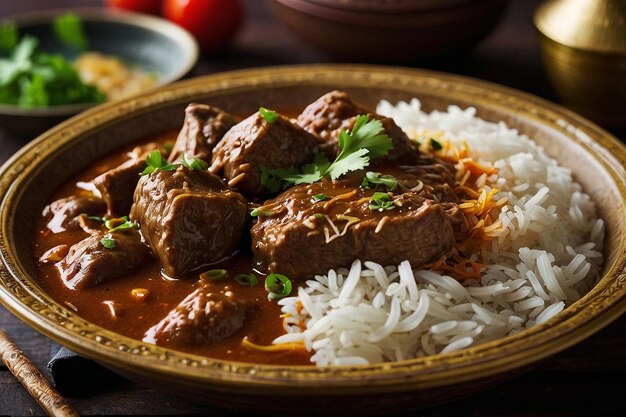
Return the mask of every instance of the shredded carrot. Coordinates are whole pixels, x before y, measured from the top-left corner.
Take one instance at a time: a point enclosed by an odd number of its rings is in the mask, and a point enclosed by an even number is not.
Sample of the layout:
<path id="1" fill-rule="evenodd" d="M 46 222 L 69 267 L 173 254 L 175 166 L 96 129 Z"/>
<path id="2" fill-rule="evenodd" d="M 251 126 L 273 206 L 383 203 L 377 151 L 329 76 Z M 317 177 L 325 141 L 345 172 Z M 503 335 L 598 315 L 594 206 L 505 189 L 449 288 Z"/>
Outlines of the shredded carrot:
<path id="1" fill-rule="evenodd" d="M 464 141 L 458 146 L 453 145 L 450 141 L 446 139 L 443 132 L 422 131 L 424 132 L 412 132 L 414 138 L 420 145 L 420 151 L 430 154 L 455 165 L 456 170 L 454 188 L 460 200 L 458 207 L 463 215 L 463 230 L 455 234 L 456 242 L 452 252 L 423 267 L 433 270 L 448 273 L 458 279 L 479 279 L 485 265 L 476 261 L 483 245 L 501 235 L 504 226 L 498 219 L 500 211 L 507 201 L 506 197 L 495 200 L 498 190 L 489 185 L 498 171 L 494 166 L 481 164 L 471 157 L 468 143 Z M 433 150 L 427 143 L 429 138 L 434 138 L 442 145 L 440 150 Z"/>

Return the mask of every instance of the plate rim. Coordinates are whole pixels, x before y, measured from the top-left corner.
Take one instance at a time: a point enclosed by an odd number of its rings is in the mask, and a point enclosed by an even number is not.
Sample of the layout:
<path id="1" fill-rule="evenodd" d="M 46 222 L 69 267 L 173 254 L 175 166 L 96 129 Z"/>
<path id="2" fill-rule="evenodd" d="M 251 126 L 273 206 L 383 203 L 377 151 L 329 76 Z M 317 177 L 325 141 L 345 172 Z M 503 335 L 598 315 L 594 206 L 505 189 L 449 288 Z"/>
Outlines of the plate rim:
<path id="1" fill-rule="evenodd" d="M 144 356 L 143 343 L 114 333 L 95 325 L 87 326 L 99 333 L 100 341 L 75 334 L 48 318 L 42 318 L 35 308 L 49 309 L 50 298 L 36 294 L 12 263 L 15 259 L 5 244 L 7 221 L 7 194 L 11 196 L 6 177 L 36 148 L 52 138 L 65 136 L 66 141 L 49 147 L 57 150 L 69 140 L 96 125 L 105 126 L 108 115 L 115 115 L 114 109 L 134 109 L 134 113 L 185 99 L 193 89 L 200 95 L 248 84 L 257 79 L 256 87 L 269 85 L 273 82 L 315 81 L 315 77 L 349 74 L 374 83 L 390 77 L 398 77 L 404 80 L 420 79 L 424 82 L 445 83 L 496 95 L 506 103 L 512 101 L 535 106 L 564 120 L 563 132 L 589 151 L 606 153 L 597 155 L 610 169 L 626 161 L 626 146 L 601 128 L 568 110 L 535 96 L 493 83 L 445 73 L 397 67 L 384 67 L 364 65 L 320 64 L 248 69 L 214 74 L 187 80 L 146 92 L 129 99 L 103 104 L 78 115 L 43 134 L 16 153 L 0 169 L 0 258 L 0 301 L 14 314 L 38 331 L 72 349 L 116 369 L 161 380 L 179 379 L 178 383 L 201 383 L 208 389 L 255 393 L 264 392 L 289 384 L 292 389 L 287 395 L 319 394 L 334 395 L 337 387 L 343 388 L 340 394 L 408 390 L 441 386 L 486 377 L 531 364 L 577 343 L 610 323 L 626 311 L 626 255 L 619 256 L 605 275 L 614 275 L 615 284 L 603 289 L 614 289 L 596 307 L 601 314 L 582 317 L 580 308 L 573 314 L 572 307 L 582 305 L 601 293 L 598 289 L 604 278 L 586 295 L 548 322 L 510 336 L 454 353 L 379 365 L 317 368 L 312 366 L 259 365 L 211 359 L 150 345 L 148 350 L 164 355 L 167 359 L 161 360 L 154 356 Z M 57 309 L 52 313 L 71 323 L 77 315 L 55 302 Z M 521 339 L 534 341 L 510 355 L 505 350 L 495 355 L 494 350 L 518 344 Z M 626 202 L 626 176 L 622 167 L 621 172 L 613 173 L 620 178 L 621 202 Z M 10 291 L 5 285 L 8 278 L 21 286 Z M 120 340 L 115 349 L 106 344 L 112 337 Z M 544 332 L 550 332 L 548 339 L 537 341 Z M 21 300 L 15 292 L 23 291 L 25 295 Z M 123 344 L 128 345 L 126 351 L 117 349 Z M 609 148 L 618 154 L 611 158 Z M 24 304 L 26 297 L 31 303 L 30 307 Z"/>

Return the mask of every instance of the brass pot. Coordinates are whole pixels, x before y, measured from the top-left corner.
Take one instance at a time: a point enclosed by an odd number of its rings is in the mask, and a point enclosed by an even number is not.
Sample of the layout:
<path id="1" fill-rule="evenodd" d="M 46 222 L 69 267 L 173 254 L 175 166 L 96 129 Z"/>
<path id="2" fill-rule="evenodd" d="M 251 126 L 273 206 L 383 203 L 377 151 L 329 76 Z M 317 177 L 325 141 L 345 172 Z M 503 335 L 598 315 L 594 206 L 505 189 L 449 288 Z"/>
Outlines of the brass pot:
<path id="1" fill-rule="evenodd" d="M 548 78 L 561 102 L 566 106 L 606 126 L 615 127 L 626 127 L 626 45 L 626 3 L 622 0 L 548 0 L 537 9 L 534 16 L 534 23 L 540 34 L 543 59 Z"/>

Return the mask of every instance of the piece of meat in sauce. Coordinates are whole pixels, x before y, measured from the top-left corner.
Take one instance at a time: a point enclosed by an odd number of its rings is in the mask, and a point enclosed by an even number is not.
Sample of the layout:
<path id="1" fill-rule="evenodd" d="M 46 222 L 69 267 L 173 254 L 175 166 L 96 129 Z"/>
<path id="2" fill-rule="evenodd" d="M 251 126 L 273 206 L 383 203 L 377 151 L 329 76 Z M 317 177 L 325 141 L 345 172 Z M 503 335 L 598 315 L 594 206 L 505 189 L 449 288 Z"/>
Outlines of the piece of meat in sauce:
<path id="1" fill-rule="evenodd" d="M 95 187 L 100 193 L 107 206 L 107 214 L 111 217 L 117 217 L 127 215 L 129 212 L 133 202 L 133 195 L 141 174 L 146 167 L 146 158 L 149 153 L 155 150 L 159 150 L 163 157 L 167 157 L 164 147 L 154 144 L 149 144 L 144 146 L 134 148 L 128 155 L 131 158 L 118 166 L 96 177 L 92 182 Z"/>
<path id="2" fill-rule="evenodd" d="M 134 202 L 129 217 L 140 224 L 141 234 L 161 261 L 165 273 L 171 277 L 176 277 L 202 266 L 219 261 L 229 256 L 234 252 L 241 237 L 246 218 L 247 204 L 246 199 L 240 194 L 227 188 L 221 179 L 207 171 L 191 170 L 181 166 L 172 171 L 158 171 L 141 177 L 134 196 Z"/>
<path id="3" fill-rule="evenodd" d="M 407 173 L 402 180 L 400 173 L 395 173 L 404 188 L 395 190 L 393 197 L 393 210 L 372 210 L 370 206 L 373 193 L 381 190 L 359 188 L 364 172 L 357 172 L 334 182 L 326 180 L 312 184 L 292 187 L 276 198 L 263 204 L 263 211 L 273 213 L 270 217 L 260 216 L 258 221 L 252 228 L 252 249 L 255 257 L 265 269 L 286 275 L 293 279 L 303 279 L 313 275 L 325 273 L 330 269 L 349 266 L 355 259 L 375 262 L 384 265 L 395 265 L 408 259 L 415 268 L 435 260 L 450 250 L 455 242 L 455 228 L 459 228 L 461 219 L 456 204 L 452 202 L 438 202 L 434 193 L 441 193 L 436 183 L 422 186 L 419 191 L 410 191 L 407 186 L 414 185 L 419 182 Z M 324 194 L 329 197 L 325 201 L 314 202 L 314 196 Z"/>
<path id="4" fill-rule="evenodd" d="M 345 92 L 333 91 L 326 94 L 307 106 L 297 118 L 297 124 L 315 136 L 320 143 L 320 149 L 332 160 L 339 154 L 338 138 L 342 130 L 351 130 L 358 115 L 368 115 L 370 119 L 375 118 L 381 121 L 387 135 L 392 139 L 393 147 L 387 155 L 377 159 L 399 163 L 413 163 L 419 153 L 417 148 L 408 138 L 401 128 L 397 126 L 393 119 L 379 115 L 356 104 L 351 99 Z"/>
<path id="5" fill-rule="evenodd" d="M 229 187 L 236 189 L 250 199 L 268 194 L 261 182 L 261 167 L 274 168 L 285 168 L 301 166 L 311 161 L 318 148 L 317 141 L 312 135 L 293 123 L 286 117 L 279 114 L 273 123 L 268 122 L 258 111 L 230 129 L 214 149 L 211 171 L 215 173 L 223 172 L 223 176 L 227 179 Z"/>
<path id="6" fill-rule="evenodd" d="M 56 267 L 64 284 L 71 289 L 80 289 L 94 287 L 104 282 L 125 276 L 137 270 L 151 260 L 151 256 L 148 246 L 142 242 L 139 233 L 135 230 L 126 230 L 112 233 L 104 232 L 95 233 L 72 246 L 67 254 L 61 261 L 56 263 Z M 105 247 L 101 240 L 106 237 L 115 240 L 115 247 L 110 249 Z"/>
<path id="7" fill-rule="evenodd" d="M 213 149 L 229 129 L 236 124 L 235 117 L 227 113 L 216 107 L 209 106 L 204 104 L 199 104 L 191 103 L 185 110 L 185 118 L 183 127 L 178 136 L 175 144 L 169 156 L 168 161 L 174 162 L 182 158 L 183 154 L 189 157 L 195 157 L 210 162 Z"/>
<path id="8" fill-rule="evenodd" d="M 54 201 L 44 208 L 42 215 L 48 219 L 47 228 L 54 233 L 58 233 L 76 228 L 80 228 L 79 219 L 80 214 L 97 215 L 103 214 L 106 209 L 106 203 L 101 199 L 91 195 L 74 195 Z"/>
<path id="9" fill-rule="evenodd" d="M 144 342 L 173 347 L 196 346 L 208 345 L 232 335 L 243 326 L 246 315 L 246 305 L 235 300 L 233 293 L 229 291 L 212 291 L 209 285 L 202 285 L 187 297 L 175 308 L 168 313 L 166 317 L 147 331 L 143 339 Z"/>

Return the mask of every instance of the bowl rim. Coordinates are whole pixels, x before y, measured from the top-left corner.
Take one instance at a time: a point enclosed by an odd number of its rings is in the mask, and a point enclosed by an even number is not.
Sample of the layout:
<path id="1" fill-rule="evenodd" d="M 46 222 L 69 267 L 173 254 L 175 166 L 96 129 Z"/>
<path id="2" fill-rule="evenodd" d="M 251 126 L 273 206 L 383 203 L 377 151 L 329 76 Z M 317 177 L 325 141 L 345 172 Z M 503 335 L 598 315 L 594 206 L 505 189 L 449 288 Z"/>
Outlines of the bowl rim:
<path id="1" fill-rule="evenodd" d="M 124 10 L 93 7 L 75 7 L 71 8 L 55 8 L 26 12 L 1 18 L 0 23 L 11 21 L 16 23 L 18 29 L 29 26 L 48 23 L 55 17 L 68 13 L 73 13 L 79 16 L 83 21 L 120 23 L 138 27 L 161 34 L 175 41 L 185 52 L 185 59 L 179 62 L 179 68 L 165 77 L 158 78 L 154 86 L 148 89 L 157 88 L 171 83 L 182 78 L 191 71 L 199 59 L 199 45 L 191 33 L 182 27 L 163 18 Z M 44 107 L 37 107 L 26 109 L 7 104 L 0 104 L 0 114 L 8 116 L 44 116 L 48 117 L 72 115 L 93 107 L 100 103 L 77 103 L 73 104 Z"/>
<path id="2" fill-rule="evenodd" d="M 315 85 L 341 84 L 344 88 L 414 83 L 428 89 L 445 91 L 450 103 L 461 97 L 505 109 L 556 129 L 592 154 L 617 184 L 622 203 L 626 204 L 626 146 L 601 128 L 566 109 L 529 94 L 480 80 L 430 71 L 403 68 L 360 65 L 304 65 L 240 70 L 195 78 L 143 93 L 133 98 L 100 105 L 74 117 L 43 134 L 16 153 L 0 169 L 0 300 L 10 311 L 39 332 L 80 353 L 122 372 L 142 376 L 155 381 L 172 381 L 185 386 L 201 385 L 205 389 L 227 392 L 262 394 L 275 393 L 275 388 L 290 388 L 280 395 L 337 395 L 400 391 L 430 388 L 484 378 L 528 365 L 567 348 L 601 329 L 626 311 L 626 254 L 622 251 L 591 291 L 546 323 L 532 327 L 517 334 L 452 353 L 378 365 L 317 368 L 313 366 L 260 365 L 211 359 L 143 343 L 86 322 L 33 286 L 10 244 L 12 237 L 8 234 L 11 211 L 20 197 L 19 184 L 37 172 L 37 160 L 64 147 L 91 130 L 104 127 L 118 118 L 130 117 L 159 107 L 192 100 L 196 97 L 209 97 L 211 93 L 307 83 Z"/>

